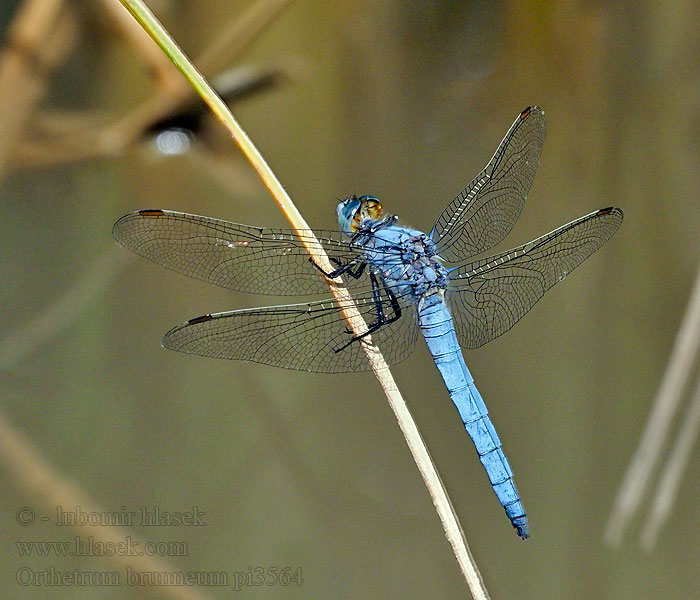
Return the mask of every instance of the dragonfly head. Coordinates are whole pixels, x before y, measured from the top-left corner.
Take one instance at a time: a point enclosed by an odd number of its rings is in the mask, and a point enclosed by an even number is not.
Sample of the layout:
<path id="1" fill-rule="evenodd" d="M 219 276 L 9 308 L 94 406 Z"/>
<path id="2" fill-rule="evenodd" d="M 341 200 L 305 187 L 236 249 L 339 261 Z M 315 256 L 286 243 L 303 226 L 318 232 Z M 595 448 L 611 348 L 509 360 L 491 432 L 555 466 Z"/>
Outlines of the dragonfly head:
<path id="1" fill-rule="evenodd" d="M 367 195 L 359 197 L 353 195 L 339 202 L 336 209 L 339 226 L 342 232 L 350 236 L 354 235 L 358 231 L 360 224 L 367 218 L 379 221 L 383 214 L 381 202 L 375 197 Z"/>

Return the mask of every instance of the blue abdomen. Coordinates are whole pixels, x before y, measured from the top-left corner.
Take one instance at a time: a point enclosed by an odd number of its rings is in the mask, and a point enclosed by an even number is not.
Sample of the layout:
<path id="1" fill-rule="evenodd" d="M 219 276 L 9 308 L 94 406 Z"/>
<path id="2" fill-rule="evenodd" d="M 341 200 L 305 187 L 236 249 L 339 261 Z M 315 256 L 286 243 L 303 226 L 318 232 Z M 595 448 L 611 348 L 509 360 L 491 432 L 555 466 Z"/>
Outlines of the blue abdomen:
<path id="1" fill-rule="evenodd" d="M 529 535 L 526 514 L 513 480 L 513 474 L 507 459 L 501 448 L 501 442 L 490 419 L 484 402 L 464 361 L 456 336 L 451 316 L 444 303 L 437 293 L 425 299 L 421 304 L 419 312 L 419 323 L 430 352 L 442 376 L 450 396 L 458 410 L 464 425 L 472 440 L 494 490 L 519 536 L 524 539 Z"/>

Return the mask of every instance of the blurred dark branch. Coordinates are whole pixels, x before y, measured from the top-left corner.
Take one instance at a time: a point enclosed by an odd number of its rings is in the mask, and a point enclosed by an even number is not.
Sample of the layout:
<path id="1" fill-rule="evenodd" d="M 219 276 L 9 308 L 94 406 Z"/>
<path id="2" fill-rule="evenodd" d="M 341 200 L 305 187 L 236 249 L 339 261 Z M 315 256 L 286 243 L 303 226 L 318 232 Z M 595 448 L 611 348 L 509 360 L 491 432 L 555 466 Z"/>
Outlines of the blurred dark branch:
<path id="1" fill-rule="evenodd" d="M 13 167 L 24 168 L 59 164 L 118 154 L 139 141 L 159 122 L 170 118 L 175 114 L 193 106 L 195 96 L 191 88 L 168 61 L 167 65 L 174 76 L 164 76 L 165 68 L 159 59 L 157 83 L 159 87 L 149 99 L 128 113 L 96 130 L 92 121 L 75 122 L 75 128 L 70 132 L 66 126 L 63 135 L 23 141 L 16 149 L 12 162 Z M 215 74 L 241 54 L 281 13 L 290 4 L 292 0 L 258 0 L 242 15 L 238 15 L 222 28 L 221 32 L 196 62 L 202 73 Z M 239 90 L 231 95 L 236 99 L 278 83 L 280 79 L 279 70 L 260 69 L 239 73 Z M 126 38 L 136 47 L 136 51 L 153 67 L 156 59 L 149 59 L 139 36 L 129 33 Z M 110 13 L 119 25 L 123 16 L 115 10 L 110 9 Z M 158 47 L 149 40 L 154 52 L 159 52 Z M 198 99 L 196 109 L 200 111 Z"/>
<path id="2" fill-rule="evenodd" d="M 38 138 L 23 141 L 14 153 L 12 166 L 16 168 L 38 168 L 115 155 L 124 151 L 133 143 L 125 138 L 115 139 L 112 134 L 115 119 L 94 112 L 76 113 L 59 113 L 54 111 L 38 115 L 32 129 L 39 134 Z M 223 88 L 222 95 L 228 102 L 238 101 L 279 84 L 285 78 L 280 70 L 246 66 L 227 71 L 223 75 L 229 77 L 228 88 Z M 142 122 L 143 128 L 136 141 L 140 141 L 162 128 L 179 123 L 186 127 L 196 121 L 195 127 L 209 113 L 203 104 L 192 96 L 175 111 L 161 115 L 152 114 L 158 119 L 150 123 Z"/>
<path id="3" fill-rule="evenodd" d="M 214 80 L 214 87 L 222 98 L 228 103 L 234 103 L 278 84 L 283 80 L 283 72 L 275 70 L 264 70 L 248 66 L 242 66 L 225 72 Z M 202 119 L 210 112 L 207 106 L 198 97 L 194 96 L 184 103 L 177 109 L 154 122 L 145 128 L 145 133 L 155 133 L 160 130 L 172 127 L 178 127 L 190 130 L 195 134 L 199 130 Z"/>
<path id="4" fill-rule="evenodd" d="M 258 0 L 246 13 L 233 19 L 195 62 L 199 70 L 206 75 L 214 75 L 246 49 L 258 36 L 291 2 L 291 0 Z M 159 90 L 148 100 L 102 132 L 101 136 L 103 143 L 110 147 L 124 147 L 138 140 L 150 125 L 177 110 L 185 103 L 193 98 L 194 92 L 184 78 L 179 78 L 177 85 L 168 90 Z"/>

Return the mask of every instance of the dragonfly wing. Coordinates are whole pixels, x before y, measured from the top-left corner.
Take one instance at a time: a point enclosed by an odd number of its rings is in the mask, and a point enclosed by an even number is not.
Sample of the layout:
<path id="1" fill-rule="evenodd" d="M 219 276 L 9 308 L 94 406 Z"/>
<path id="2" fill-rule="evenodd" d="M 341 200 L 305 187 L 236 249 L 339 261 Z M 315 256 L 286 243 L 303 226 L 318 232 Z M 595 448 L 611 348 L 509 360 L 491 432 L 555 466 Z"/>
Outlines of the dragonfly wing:
<path id="1" fill-rule="evenodd" d="M 451 310 L 460 344 L 467 348 L 479 347 L 508 331 L 551 287 L 561 280 L 605 243 L 618 229 L 624 216 L 620 209 L 610 207 L 590 213 L 520 247 L 458 268 L 450 272 L 451 281 L 446 293 L 446 298 Z"/>
<path id="2" fill-rule="evenodd" d="M 353 336 L 348 329 L 348 324 L 338 304 L 330 299 L 317 302 L 237 310 L 198 317 L 174 328 L 164 336 L 163 346 L 173 350 L 210 357 L 251 361 L 296 370 L 331 373 L 369 370 L 370 366 L 359 341 L 354 341 L 346 346 Z M 390 364 L 402 361 L 411 353 L 419 331 L 415 305 L 409 304 L 401 307 L 402 315 L 399 319 L 378 329 L 371 337 Z M 377 306 L 370 292 L 354 297 L 354 302 L 368 325 L 377 321 Z M 380 303 L 385 315 L 393 315 L 390 299 L 382 298 Z"/>
<path id="3" fill-rule="evenodd" d="M 126 215 L 117 221 L 113 228 L 113 235 L 118 242 L 138 254 L 172 270 L 219 286 L 244 292 L 277 295 L 297 295 L 327 293 L 329 288 L 320 273 L 309 261 L 309 255 L 304 244 L 311 243 L 311 234 L 287 229 L 264 228 L 238 224 L 207 217 L 173 211 L 159 210 L 143 210 Z M 344 264 L 358 257 L 362 250 L 352 248 L 339 231 L 315 231 L 315 235 L 326 253 Z M 363 277 L 360 282 L 353 282 L 352 288 L 368 287 L 368 283 Z"/>
<path id="4" fill-rule="evenodd" d="M 518 219 L 534 178 L 545 136 L 545 113 L 537 106 L 527 108 L 516 118 L 487 166 L 454 199 L 441 213 L 431 233 L 441 257 L 448 262 L 460 262 L 494 246 L 504 239 L 512 229 Z"/>

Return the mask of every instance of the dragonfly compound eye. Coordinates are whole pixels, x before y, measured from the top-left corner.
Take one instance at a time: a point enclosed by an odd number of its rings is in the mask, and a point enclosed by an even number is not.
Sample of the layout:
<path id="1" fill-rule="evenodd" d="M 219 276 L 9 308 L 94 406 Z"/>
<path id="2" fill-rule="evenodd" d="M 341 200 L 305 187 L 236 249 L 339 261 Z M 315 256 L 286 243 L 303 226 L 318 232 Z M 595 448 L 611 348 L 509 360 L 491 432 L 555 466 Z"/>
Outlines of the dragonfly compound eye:
<path id="1" fill-rule="evenodd" d="M 383 211 L 381 203 L 376 197 L 370 196 L 363 196 L 359 199 L 361 203 L 361 220 L 365 218 L 370 218 L 379 221 L 382 217 Z"/>
<path id="2" fill-rule="evenodd" d="M 337 206 L 336 211 L 340 228 L 346 235 L 352 236 L 358 229 L 359 222 L 356 224 L 355 222 L 362 206 L 362 201 L 353 195 L 339 202 Z"/>

